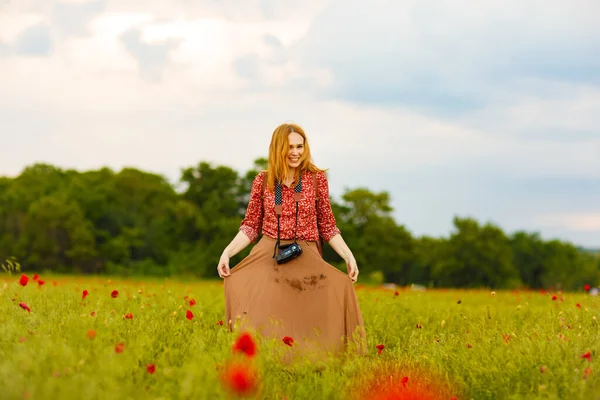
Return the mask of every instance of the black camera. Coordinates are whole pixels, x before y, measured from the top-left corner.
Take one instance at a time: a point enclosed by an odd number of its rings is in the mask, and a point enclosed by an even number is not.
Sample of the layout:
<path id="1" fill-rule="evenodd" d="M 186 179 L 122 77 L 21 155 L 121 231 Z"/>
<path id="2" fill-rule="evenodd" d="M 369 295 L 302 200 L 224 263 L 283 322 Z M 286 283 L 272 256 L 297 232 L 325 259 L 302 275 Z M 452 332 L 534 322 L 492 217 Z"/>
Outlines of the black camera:
<path id="1" fill-rule="evenodd" d="M 275 257 L 277 264 L 283 264 L 297 257 L 302 254 L 302 249 L 298 243 L 294 242 L 289 244 L 279 246 L 279 252 Z"/>

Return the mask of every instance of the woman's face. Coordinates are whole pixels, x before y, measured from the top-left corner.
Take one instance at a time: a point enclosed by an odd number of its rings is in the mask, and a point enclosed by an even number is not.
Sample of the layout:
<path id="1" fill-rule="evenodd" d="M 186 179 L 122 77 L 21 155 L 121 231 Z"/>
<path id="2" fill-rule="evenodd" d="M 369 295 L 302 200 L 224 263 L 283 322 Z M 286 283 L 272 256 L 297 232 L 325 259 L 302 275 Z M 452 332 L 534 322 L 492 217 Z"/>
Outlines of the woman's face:
<path id="1" fill-rule="evenodd" d="M 299 133 L 293 132 L 288 135 L 288 141 L 289 145 L 287 163 L 290 168 L 297 168 L 300 164 L 300 159 L 303 153 L 304 149 L 304 139 Z"/>

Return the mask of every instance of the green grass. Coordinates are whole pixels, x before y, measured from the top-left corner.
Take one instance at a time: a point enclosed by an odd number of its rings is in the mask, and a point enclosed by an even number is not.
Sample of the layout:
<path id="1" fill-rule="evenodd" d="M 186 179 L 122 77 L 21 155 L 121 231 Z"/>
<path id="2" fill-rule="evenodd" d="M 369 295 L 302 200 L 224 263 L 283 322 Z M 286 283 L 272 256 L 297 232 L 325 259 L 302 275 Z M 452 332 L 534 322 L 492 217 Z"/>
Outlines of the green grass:
<path id="1" fill-rule="evenodd" d="M 395 388 L 406 395 L 387 398 L 439 399 L 599 399 L 600 383 L 595 366 L 600 344 L 600 299 L 581 293 L 500 292 L 451 290 L 412 291 L 407 287 L 395 295 L 393 291 L 356 285 L 357 291 L 367 330 L 369 352 L 367 356 L 336 360 L 320 365 L 305 363 L 286 365 L 279 361 L 282 354 L 293 349 L 280 342 L 257 339 L 258 353 L 252 359 L 231 351 L 237 336 L 218 323 L 224 316 L 222 282 L 162 280 L 127 280 L 75 277 L 42 277 L 46 283 L 40 287 L 31 278 L 24 288 L 18 283 L 18 275 L 4 275 L 0 284 L 0 398 L 7 399 L 205 399 L 234 398 L 220 379 L 221 371 L 234 360 L 257 372 L 257 389 L 251 398 L 282 399 L 343 399 L 376 398 L 374 391 Z M 23 301 L 32 309 L 30 313 L 18 306 Z M 114 351 L 119 342 L 125 345 L 123 353 Z M 153 375 L 145 368 L 150 364 L 157 366 Z M 592 355 L 591 361 L 580 357 L 589 350 Z M 187 309 L 195 314 L 192 320 L 185 319 Z M 379 356 L 375 347 L 379 344 L 386 346 Z M 195 299 L 198 304 L 190 306 L 185 296 Z M 88 297 L 82 301 L 83 289 L 90 291 Z M 109 294 L 115 289 L 120 293 L 116 299 Z M 95 338 L 88 337 L 88 331 L 95 331 Z M 134 319 L 123 318 L 130 311 Z M 407 396 L 420 390 L 421 396 Z"/>

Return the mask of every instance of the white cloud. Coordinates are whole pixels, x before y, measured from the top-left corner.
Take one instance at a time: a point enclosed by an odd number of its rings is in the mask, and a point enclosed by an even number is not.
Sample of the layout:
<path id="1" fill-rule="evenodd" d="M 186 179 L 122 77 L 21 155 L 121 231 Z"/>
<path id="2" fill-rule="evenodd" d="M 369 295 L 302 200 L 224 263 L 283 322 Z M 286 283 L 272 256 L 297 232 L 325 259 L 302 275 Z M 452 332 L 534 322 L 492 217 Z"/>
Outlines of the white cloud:
<path id="1" fill-rule="evenodd" d="M 579 213 L 561 213 L 546 215 L 539 217 L 538 222 L 541 225 L 547 227 L 554 227 L 558 226 L 569 230 L 583 232 L 600 232 L 600 212 L 581 212 Z"/>
<path id="2" fill-rule="evenodd" d="M 20 13 L 9 9 L 9 10 L 0 13 L 0 40 L 9 43 L 16 39 L 18 35 L 27 29 L 43 23 L 47 23 L 50 19 L 46 16 L 38 13 Z"/>

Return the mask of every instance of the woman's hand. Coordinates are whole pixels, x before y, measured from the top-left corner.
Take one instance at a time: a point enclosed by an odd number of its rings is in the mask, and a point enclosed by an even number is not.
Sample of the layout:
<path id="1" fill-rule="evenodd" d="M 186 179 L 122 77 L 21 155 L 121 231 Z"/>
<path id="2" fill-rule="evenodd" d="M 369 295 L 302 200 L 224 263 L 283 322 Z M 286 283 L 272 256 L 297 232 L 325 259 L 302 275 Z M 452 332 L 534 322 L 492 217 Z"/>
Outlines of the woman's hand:
<path id="1" fill-rule="evenodd" d="M 229 259 L 229 257 L 224 253 L 223 253 L 220 258 L 218 264 L 217 270 L 220 277 L 223 278 L 229 276 L 230 276 Z"/>
<path id="2" fill-rule="evenodd" d="M 358 277 L 359 271 L 355 260 L 354 257 L 350 257 L 346 262 L 347 267 L 348 275 L 351 278 L 352 282 L 356 282 Z"/>

